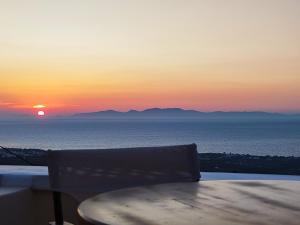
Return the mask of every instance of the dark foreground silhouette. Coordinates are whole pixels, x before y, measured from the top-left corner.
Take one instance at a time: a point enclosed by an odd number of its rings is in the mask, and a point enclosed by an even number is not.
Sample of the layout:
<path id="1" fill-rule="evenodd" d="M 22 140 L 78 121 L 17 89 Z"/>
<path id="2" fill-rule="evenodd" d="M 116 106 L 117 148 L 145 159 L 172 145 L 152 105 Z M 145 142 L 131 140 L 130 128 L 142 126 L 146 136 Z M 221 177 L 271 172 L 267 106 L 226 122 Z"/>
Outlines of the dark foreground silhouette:
<path id="1" fill-rule="evenodd" d="M 200 171 L 207 172 L 225 172 L 248 173 L 282 174 L 293 175 L 300 175 L 300 157 L 266 156 L 259 156 L 238 154 L 222 153 L 200 153 L 199 155 Z M 13 154 L 11 154 L 4 150 L 0 150 L 0 165 L 28 165 L 27 161 L 34 165 L 39 166 L 47 166 L 47 156 L 46 151 L 38 149 L 26 149 L 8 148 Z M 15 153 L 20 157 L 18 158 L 14 155 Z M 22 158 L 26 160 L 22 160 Z"/>

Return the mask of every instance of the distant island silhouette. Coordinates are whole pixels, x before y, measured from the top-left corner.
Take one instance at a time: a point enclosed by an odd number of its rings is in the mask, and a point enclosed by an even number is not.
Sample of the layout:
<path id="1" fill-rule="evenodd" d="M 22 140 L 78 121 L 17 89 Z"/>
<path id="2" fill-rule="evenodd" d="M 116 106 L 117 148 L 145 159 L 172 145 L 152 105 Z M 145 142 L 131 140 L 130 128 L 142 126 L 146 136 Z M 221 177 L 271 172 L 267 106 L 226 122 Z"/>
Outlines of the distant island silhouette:
<path id="1" fill-rule="evenodd" d="M 188 110 L 180 108 L 149 108 L 141 111 L 135 110 L 131 110 L 124 112 L 113 110 L 108 110 L 92 112 L 80 113 L 75 114 L 71 117 L 89 118 L 93 118 L 110 117 L 114 118 L 119 117 L 142 118 L 160 118 L 158 117 L 167 118 L 171 118 L 169 117 L 178 118 L 237 118 L 287 118 L 285 117 L 292 118 L 290 117 L 300 118 L 300 114 L 291 114 L 275 113 L 259 111 L 233 111 L 227 112 L 221 111 L 207 112 L 203 112 L 195 110 Z"/>

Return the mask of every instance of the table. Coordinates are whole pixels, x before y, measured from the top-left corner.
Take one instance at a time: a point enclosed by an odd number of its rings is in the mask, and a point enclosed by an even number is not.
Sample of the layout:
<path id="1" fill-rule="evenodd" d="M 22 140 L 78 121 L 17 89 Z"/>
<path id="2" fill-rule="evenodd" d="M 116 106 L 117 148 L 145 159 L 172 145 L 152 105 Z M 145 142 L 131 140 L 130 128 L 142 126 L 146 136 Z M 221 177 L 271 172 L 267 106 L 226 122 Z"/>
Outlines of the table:
<path id="1" fill-rule="evenodd" d="M 79 205 L 78 212 L 82 219 L 93 224 L 128 225 L 202 225 L 233 225 L 237 224 L 254 225 L 299 225 L 300 217 L 300 181 L 201 181 L 198 183 L 174 183 L 125 189 L 101 194 L 84 201 Z"/>

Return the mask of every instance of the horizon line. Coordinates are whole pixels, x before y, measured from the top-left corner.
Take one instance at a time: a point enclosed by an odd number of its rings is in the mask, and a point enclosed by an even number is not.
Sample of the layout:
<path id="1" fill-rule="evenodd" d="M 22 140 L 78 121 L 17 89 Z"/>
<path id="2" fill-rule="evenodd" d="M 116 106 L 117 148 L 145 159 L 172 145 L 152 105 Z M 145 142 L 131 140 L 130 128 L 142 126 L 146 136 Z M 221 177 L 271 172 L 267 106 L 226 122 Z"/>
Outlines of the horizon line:
<path id="1" fill-rule="evenodd" d="M 126 110 L 120 110 L 112 108 L 86 111 L 76 112 L 62 113 L 48 114 L 47 117 L 71 116 L 82 114 L 96 113 L 107 112 L 111 111 L 112 112 L 124 113 L 128 113 L 132 111 L 139 112 L 144 112 L 148 110 L 156 110 L 154 109 L 161 110 L 175 110 L 192 111 L 202 113 L 218 113 L 216 112 L 223 113 L 262 113 L 277 114 L 291 116 L 296 115 L 300 115 L 299 111 L 294 112 L 290 112 L 274 111 L 252 110 L 218 110 L 206 111 L 202 111 L 198 109 L 191 108 L 171 107 L 149 107 L 151 108 L 138 109 L 134 109 L 134 108 Z M 3 117 L 35 117 L 35 115 L 29 113 L 4 110 L 3 112 L 0 108 L 0 118 Z M 3 114 L 1 116 L 1 113 L 5 113 Z"/>

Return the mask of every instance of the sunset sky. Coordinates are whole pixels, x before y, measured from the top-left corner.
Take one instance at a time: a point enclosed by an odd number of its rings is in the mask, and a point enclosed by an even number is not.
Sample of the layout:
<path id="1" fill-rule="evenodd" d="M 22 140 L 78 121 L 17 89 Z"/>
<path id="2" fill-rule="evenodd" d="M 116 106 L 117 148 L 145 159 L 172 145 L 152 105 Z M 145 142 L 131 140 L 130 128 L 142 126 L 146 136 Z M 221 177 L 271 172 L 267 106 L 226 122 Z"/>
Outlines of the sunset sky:
<path id="1" fill-rule="evenodd" d="M 51 0 L 46 1 L 40 0 L 0 0 L 0 112 L 34 112 L 33 105 L 44 104 L 48 114 L 63 114 L 110 109 L 123 110 L 156 107 L 179 107 L 204 111 L 254 110 L 284 112 L 300 112 L 300 0 L 294 0 L 155 0 Z"/>

